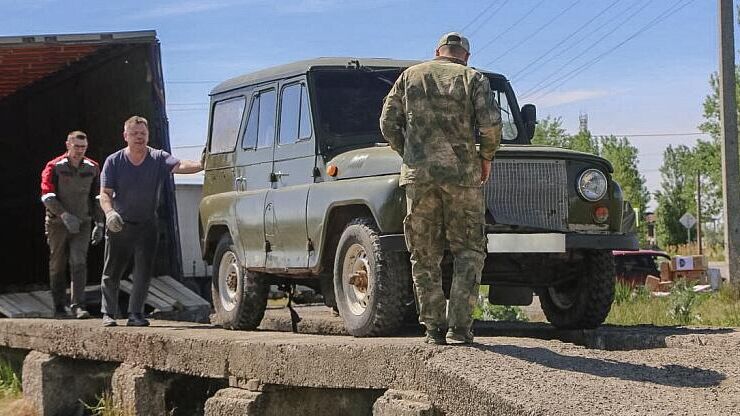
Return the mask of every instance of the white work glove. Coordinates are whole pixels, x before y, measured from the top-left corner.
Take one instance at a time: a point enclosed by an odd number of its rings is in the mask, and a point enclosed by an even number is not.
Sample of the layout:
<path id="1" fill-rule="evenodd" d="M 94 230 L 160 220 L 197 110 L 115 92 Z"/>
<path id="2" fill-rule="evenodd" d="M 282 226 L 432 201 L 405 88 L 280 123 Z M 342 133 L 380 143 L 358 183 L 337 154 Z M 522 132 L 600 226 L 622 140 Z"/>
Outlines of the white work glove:
<path id="1" fill-rule="evenodd" d="M 78 233 L 80 230 L 80 226 L 81 222 L 77 217 L 67 212 L 65 212 L 60 215 L 60 217 L 64 225 L 67 229 L 69 233 L 74 234 Z"/>
<path id="2" fill-rule="evenodd" d="M 124 222 L 121 216 L 114 210 L 111 210 L 106 213 L 106 226 L 109 231 L 115 233 L 119 232 L 123 229 Z"/>
<path id="3" fill-rule="evenodd" d="M 102 223 L 96 223 L 91 233 L 91 245 L 95 246 L 102 242 L 104 237 L 104 224 Z"/>

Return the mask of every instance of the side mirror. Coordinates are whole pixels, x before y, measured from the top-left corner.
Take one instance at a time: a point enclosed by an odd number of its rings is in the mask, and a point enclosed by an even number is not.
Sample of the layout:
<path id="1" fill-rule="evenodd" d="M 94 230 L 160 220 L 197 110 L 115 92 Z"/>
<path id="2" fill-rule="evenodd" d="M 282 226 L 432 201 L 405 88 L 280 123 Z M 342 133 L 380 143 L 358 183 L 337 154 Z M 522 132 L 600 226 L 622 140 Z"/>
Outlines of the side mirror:
<path id="1" fill-rule="evenodd" d="M 532 104 L 525 104 L 521 109 L 521 113 L 523 120 L 525 132 L 525 136 L 530 142 L 533 137 L 535 132 L 535 128 L 537 123 L 536 107 Z"/>

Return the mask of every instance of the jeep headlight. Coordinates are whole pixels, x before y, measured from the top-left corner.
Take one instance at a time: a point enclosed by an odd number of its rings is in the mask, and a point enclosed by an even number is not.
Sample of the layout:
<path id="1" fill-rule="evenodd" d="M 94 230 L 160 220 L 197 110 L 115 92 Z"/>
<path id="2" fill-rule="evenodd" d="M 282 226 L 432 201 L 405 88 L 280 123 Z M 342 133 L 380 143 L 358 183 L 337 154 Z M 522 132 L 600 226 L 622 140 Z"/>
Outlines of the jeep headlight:
<path id="1" fill-rule="evenodd" d="M 607 191 L 607 186 L 608 184 L 606 176 L 598 169 L 586 169 L 579 177 L 577 187 L 578 192 L 586 201 L 594 202 L 602 199 L 605 195 Z"/>

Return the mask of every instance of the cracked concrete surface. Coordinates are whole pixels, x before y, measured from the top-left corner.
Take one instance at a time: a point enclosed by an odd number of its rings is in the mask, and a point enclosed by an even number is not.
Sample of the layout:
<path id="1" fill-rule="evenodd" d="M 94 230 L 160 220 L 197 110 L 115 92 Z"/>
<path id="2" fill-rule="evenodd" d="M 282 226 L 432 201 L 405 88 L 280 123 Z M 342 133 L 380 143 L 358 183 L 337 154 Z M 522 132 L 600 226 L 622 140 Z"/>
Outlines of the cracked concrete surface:
<path id="1" fill-rule="evenodd" d="M 61 321 L 37 319 L 0 319 L 0 345 L 78 358 L 126 363 L 164 371 L 217 378 L 260 379 L 262 383 L 321 388 L 391 389 L 420 392 L 427 395 L 437 408 L 450 415 L 490 414 L 495 415 L 683 415 L 740 415 L 740 367 L 737 362 L 737 353 L 740 349 L 740 331 L 729 329 L 656 328 L 650 327 L 607 327 L 594 331 L 560 332 L 542 324 L 496 324 L 479 327 L 475 345 L 467 347 L 441 347 L 424 345 L 421 338 L 413 334 L 401 337 L 360 339 L 339 335 L 317 335 L 263 330 L 247 332 L 223 330 L 209 325 L 156 321 L 148 328 L 103 328 L 98 321 Z M 332 328 L 331 319 L 305 313 L 300 329 L 309 330 L 314 319 L 320 328 Z M 262 327 L 281 326 L 280 314 L 271 312 Z M 589 348 L 572 343 L 605 346 L 613 350 Z"/>

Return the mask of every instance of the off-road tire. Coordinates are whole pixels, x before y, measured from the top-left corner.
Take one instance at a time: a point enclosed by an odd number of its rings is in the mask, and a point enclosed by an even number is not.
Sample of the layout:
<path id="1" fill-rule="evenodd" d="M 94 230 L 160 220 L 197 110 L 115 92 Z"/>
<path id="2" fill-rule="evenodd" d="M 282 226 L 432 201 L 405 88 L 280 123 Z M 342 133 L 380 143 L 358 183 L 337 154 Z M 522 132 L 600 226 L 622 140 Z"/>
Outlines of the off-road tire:
<path id="1" fill-rule="evenodd" d="M 338 243 L 334 266 L 334 289 L 337 306 L 346 328 L 351 335 L 358 337 L 383 336 L 392 334 L 402 325 L 408 307 L 406 304 L 409 298 L 408 292 L 410 276 L 409 264 L 404 253 L 383 251 L 380 244 L 380 236 L 374 221 L 369 218 L 358 218 L 351 221 L 345 228 Z M 348 251 L 355 245 L 360 245 L 365 252 L 368 265 L 369 282 L 367 286 L 368 300 L 363 312 L 357 314 L 357 306 L 354 313 L 351 307 L 351 301 L 345 293 L 345 289 L 352 290 L 349 284 L 342 280 L 348 280 L 350 276 L 343 276 L 345 257 Z"/>
<path id="2" fill-rule="evenodd" d="M 558 287 L 546 288 L 540 292 L 540 301 L 542 309 L 549 322 L 559 329 L 593 329 L 603 323 L 609 313 L 614 298 L 615 276 L 615 269 L 613 256 L 610 251 L 590 250 L 584 253 L 581 270 L 572 282 Z M 563 302 L 557 302 L 558 293 L 567 292 L 571 294 L 570 298 L 572 301 L 569 307 L 563 308 Z"/>
<path id="3" fill-rule="evenodd" d="M 265 283 L 264 275 L 247 271 L 239 261 L 236 248 L 229 235 L 224 235 L 220 240 L 216 248 L 214 257 L 212 283 L 212 296 L 214 308 L 217 316 L 217 321 L 223 328 L 237 330 L 251 330 L 257 328 L 264 316 L 270 285 Z M 235 292 L 234 303 L 231 309 L 227 308 L 222 299 L 220 292 L 220 285 L 222 281 L 219 277 L 223 256 L 233 256 L 235 263 L 235 269 L 238 269 L 238 277 L 240 281 Z"/>

